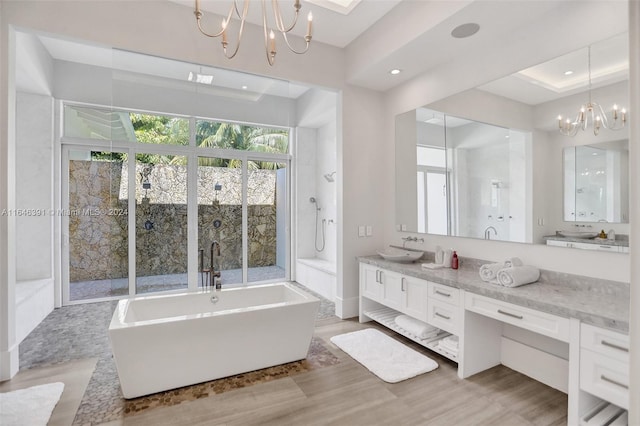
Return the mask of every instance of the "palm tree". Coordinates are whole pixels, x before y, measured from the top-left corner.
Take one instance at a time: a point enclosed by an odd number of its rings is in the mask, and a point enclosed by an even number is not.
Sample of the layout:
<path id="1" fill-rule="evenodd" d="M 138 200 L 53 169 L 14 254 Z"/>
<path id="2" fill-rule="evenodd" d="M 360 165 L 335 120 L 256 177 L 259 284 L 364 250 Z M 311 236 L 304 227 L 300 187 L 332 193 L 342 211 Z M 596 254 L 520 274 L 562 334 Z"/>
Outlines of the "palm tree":
<path id="1" fill-rule="evenodd" d="M 230 123 L 219 123 L 199 121 L 196 132 L 196 144 L 201 147 L 242 150 L 247 151 L 277 153 L 286 153 L 288 148 L 288 132 L 283 129 L 278 129 L 248 126 Z M 242 163 L 238 160 L 215 158 L 208 159 L 200 158 L 200 165 L 204 165 L 224 167 L 239 167 Z M 250 161 L 247 165 L 249 169 L 276 169 L 278 165 L 272 162 L 262 162 Z"/>

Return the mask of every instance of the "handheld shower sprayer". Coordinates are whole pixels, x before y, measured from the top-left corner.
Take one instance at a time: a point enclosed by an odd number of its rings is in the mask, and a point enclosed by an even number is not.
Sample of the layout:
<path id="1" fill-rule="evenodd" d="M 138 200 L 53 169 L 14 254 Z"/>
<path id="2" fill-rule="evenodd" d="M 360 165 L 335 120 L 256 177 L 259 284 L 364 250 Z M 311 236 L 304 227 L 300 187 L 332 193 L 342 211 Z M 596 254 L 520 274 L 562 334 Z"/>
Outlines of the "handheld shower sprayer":
<path id="1" fill-rule="evenodd" d="M 322 243 L 320 248 L 318 242 L 318 226 L 319 212 L 321 209 L 317 202 L 316 197 L 310 197 L 309 200 L 311 203 L 315 204 L 316 208 L 315 221 L 315 232 L 314 241 L 316 250 L 320 252 L 324 250 L 326 240 L 325 237 L 325 228 L 326 222 L 323 218 L 321 229 Z"/>

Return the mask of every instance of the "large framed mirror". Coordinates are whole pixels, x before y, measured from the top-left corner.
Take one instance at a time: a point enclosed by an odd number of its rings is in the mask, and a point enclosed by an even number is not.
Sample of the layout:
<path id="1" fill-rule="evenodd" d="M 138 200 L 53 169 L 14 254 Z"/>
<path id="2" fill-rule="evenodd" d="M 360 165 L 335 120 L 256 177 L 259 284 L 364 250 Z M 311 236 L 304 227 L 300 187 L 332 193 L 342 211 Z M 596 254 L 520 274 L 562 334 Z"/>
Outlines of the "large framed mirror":
<path id="1" fill-rule="evenodd" d="M 612 230 L 622 240 L 629 234 L 628 200 L 628 128 L 623 126 L 616 131 L 602 128 L 597 132 L 579 129 L 571 136 L 562 135 L 559 129 L 566 123 L 558 120 L 558 115 L 573 117 L 588 100 L 596 98 L 607 114 L 611 114 L 614 103 L 617 109 L 628 105 L 628 33 L 620 32 L 532 67 L 397 116 L 395 124 L 396 150 L 396 230 L 401 231 L 538 244 L 546 244 L 549 238 L 563 238 L 559 232 Z M 599 167 L 600 173 L 584 183 L 579 167 Z M 600 153 L 602 164 L 596 165 L 594 152 Z M 587 53 L 590 59 L 587 71 Z M 591 163 L 585 166 L 587 156 Z"/>

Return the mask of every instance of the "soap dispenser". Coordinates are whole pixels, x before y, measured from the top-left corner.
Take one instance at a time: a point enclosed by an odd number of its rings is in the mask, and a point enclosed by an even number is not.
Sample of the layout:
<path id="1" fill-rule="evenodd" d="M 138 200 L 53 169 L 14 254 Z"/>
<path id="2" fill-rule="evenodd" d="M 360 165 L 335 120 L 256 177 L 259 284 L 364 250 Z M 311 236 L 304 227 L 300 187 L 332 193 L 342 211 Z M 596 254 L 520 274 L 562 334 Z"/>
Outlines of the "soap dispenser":
<path id="1" fill-rule="evenodd" d="M 459 260 L 456 251 L 453 251 L 451 264 L 451 268 L 454 269 L 458 269 L 459 265 Z"/>

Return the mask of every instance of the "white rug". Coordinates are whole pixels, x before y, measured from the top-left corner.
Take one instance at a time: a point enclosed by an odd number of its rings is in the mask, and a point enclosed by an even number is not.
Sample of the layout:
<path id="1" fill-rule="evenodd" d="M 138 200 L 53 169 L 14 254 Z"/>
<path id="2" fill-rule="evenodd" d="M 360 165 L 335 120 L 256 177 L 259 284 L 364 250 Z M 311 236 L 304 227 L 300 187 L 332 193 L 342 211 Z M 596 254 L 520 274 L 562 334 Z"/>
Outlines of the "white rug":
<path id="1" fill-rule="evenodd" d="M 64 387 L 63 383 L 57 382 L 4 393 L 0 393 L 0 425 L 5 426 L 46 426 L 50 418 L 54 408 L 61 397 Z"/>
<path id="2" fill-rule="evenodd" d="M 331 341 L 357 361 L 385 382 L 394 383 L 402 381 L 433 370 L 439 366 L 436 362 L 381 332 L 372 328 L 362 330 L 331 337 Z"/>

